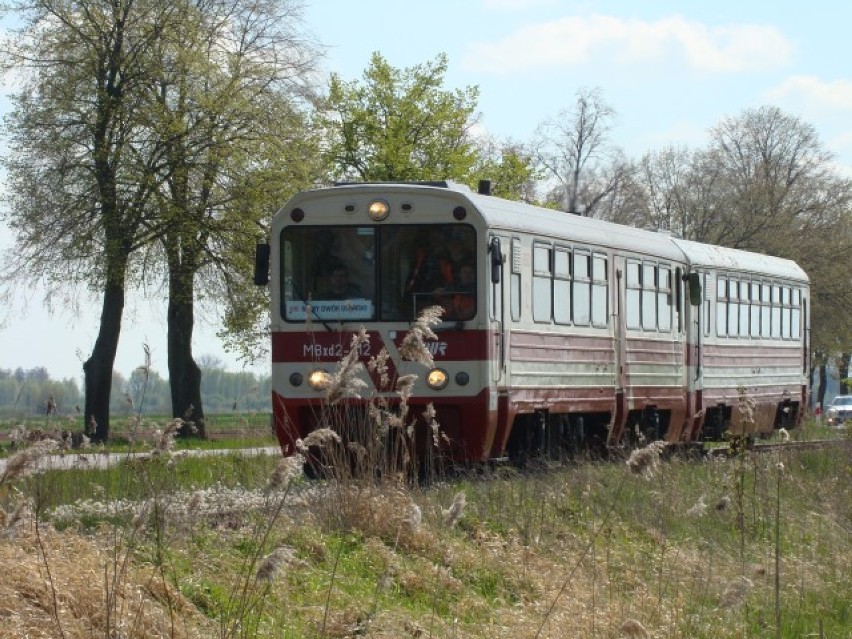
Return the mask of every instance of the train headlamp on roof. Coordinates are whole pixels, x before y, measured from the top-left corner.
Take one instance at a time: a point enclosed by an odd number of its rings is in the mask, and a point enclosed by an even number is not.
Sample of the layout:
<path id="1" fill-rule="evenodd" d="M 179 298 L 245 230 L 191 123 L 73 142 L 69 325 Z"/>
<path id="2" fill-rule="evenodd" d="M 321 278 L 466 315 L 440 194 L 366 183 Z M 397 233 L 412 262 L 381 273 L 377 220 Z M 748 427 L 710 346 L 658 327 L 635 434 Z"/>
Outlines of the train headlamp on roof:
<path id="1" fill-rule="evenodd" d="M 390 210 L 389 204 L 386 201 L 379 199 L 370 202 L 368 209 L 368 214 L 373 221 L 382 221 L 388 217 Z"/>

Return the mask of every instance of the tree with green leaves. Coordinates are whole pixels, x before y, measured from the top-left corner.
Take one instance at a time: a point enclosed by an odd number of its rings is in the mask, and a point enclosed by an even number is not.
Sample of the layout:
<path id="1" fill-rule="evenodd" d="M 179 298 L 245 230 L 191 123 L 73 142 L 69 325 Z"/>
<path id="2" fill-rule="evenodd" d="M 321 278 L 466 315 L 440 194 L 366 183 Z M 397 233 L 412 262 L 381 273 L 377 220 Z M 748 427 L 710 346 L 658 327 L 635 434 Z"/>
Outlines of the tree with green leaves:
<path id="1" fill-rule="evenodd" d="M 332 75 L 328 97 L 320 120 L 327 139 L 329 160 L 334 179 L 371 181 L 466 180 L 476 160 L 476 151 L 471 136 L 471 128 L 474 124 L 478 91 L 475 87 L 453 90 L 443 88 L 448 59 L 442 54 L 433 61 L 402 70 L 393 68 L 379 53 L 374 53 L 361 81 L 346 82 L 337 75 Z"/>
<path id="2" fill-rule="evenodd" d="M 125 302 L 126 282 L 134 273 L 131 255 L 151 239 L 144 221 L 150 210 L 150 200 L 157 186 L 153 177 L 163 158 L 163 146 L 147 135 L 144 118 L 140 118 L 140 93 L 146 91 L 157 39 L 172 17 L 171 3 L 161 0 L 93 0 L 71 3 L 54 0 L 33 0 L 10 5 L 22 22 L 4 56 L 5 68 L 15 68 L 22 77 L 23 87 L 13 98 L 13 108 L 4 125 L 12 152 L 3 159 L 9 180 L 3 218 L 16 234 L 16 247 L 2 275 L 5 285 L 42 283 L 50 299 L 68 300 L 79 285 L 101 291 L 100 327 L 92 352 L 83 365 L 85 380 L 85 419 L 98 441 L 108 437 L 111 380 Z"/>
<path id="3" fill-rule="evenodd" d="M 507 199 L 533 203 L 537 203 L 536 182 L 541 176 L 540 172 L 535 168 L 533 156 L 520 145 L 507 142 L 502 143 L 489 139 L 478 141 L 478 156 L 467 184 L 475 191 L 480 180 L 489 180 L 491 184 L 491 191 L 493 195 Z"/>
<path id="4" fill-rule="evenodd" d="M 3 216 L 17 234 L 17 245 L 4 281 L 45 284 L 49 295 L 70 296 L 77 287 L 97 287 L 103 295 L 100 329 L 92 354 L 85 363 L 85 423 L 95 425 L 98 441 L 108 437 L 112 372 L 128 286 L 165 281 L 169 292 L 169 361 L 174 414 L 203 424 L 198 369 L 192 359 L 191 342 L 198 282 L 208 298 L 226 299 L 228 311 L 241 308 L 251 252 L 275 206 L 304 184 L 316 164 L 305 160 L 318 154 L 306 143 L 305 114 L 316 51 L 312 43 L 301 37 L 298 4 L 284 0 L 88 0 L 72 3 L 40 0 L 12 4 L 23 23 L 4 63 L 23 71 L 25 82 L 5 127 L 14 150 L 5 160 L 11 186 Z"/>
<path id="5" fill-rule="evenodd" d="M 193 424 L 203 437 L 203 413 L 201 394 L 201 372 L 191 354 L 197 287 L 207 296 L 222 301 L 244 296 L 238 289 L 247 284 L 241 272 L 252 255 L 264 221 L 294 191 L 307 186 L 318 172 L 318 147 L 309 131 L 307 114 L 313 94 L 311 77 L 318 54 L 315 45 L 300 33 L 297 7 L 290 1 L 180 0 L 174 4 L 179 18 L 158 42 L 162 63 L 152 80 L 151 127 L 156 138 L 164 141 L 165 157 L 156 203 L 162 218 L 158 239 L 167 273 L 168 303 L 168 362 L 173 415 Z"/>

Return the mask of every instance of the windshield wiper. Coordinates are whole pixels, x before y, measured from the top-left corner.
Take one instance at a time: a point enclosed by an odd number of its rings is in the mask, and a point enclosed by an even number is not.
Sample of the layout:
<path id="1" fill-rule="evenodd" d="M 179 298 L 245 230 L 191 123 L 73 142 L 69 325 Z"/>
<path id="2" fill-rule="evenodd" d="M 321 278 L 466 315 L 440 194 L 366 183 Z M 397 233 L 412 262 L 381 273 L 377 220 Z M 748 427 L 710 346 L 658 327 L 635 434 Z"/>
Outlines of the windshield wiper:
<path id="1" fill-rule="evenodd" d="M 297 299 L 302 302 L 305 306 L 306 311 L 309 306 L 314 317 L 316 321 L 320 323 L 325 327 L 328 332 L 333 332 L 333 329 L 329 325 L 326 320 L 323 319 L 316 313 L 314 305 L 306 300 L 305 297 L 298 288 L 299 287 L 293 286 L 294 289 L 298 296 Z"/>

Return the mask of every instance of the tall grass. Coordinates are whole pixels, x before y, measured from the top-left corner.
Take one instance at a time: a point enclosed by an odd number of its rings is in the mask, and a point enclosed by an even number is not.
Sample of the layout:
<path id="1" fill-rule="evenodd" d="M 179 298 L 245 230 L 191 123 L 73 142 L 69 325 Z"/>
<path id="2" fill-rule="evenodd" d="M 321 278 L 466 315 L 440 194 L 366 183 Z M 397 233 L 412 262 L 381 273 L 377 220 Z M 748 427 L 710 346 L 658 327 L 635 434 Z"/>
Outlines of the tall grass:
<path id="1" fill-rule="evenodd" d="M 300 449 L 323 468 L 323 480 L 305 481 L 299 457 L 187 457 L 171 445 L 179 425 L 165 423 L 145 457 L 120 459 L 107 468 L 32 473 L 51 442 L 14 452 L 0 478 L 0 556 L 7 571 L 0 583 L 0 608 L 13 611 L 0 637 L 39 631 L 45 636 L 86 637 L 555 637 L 706 638 L 846 636 L 852 623 L 847 601 L 852 600 L 852 455 L 850 447 L 759 455 L 733 445 L 734 455 L 696 460 L 663 457 L 660 442 L 635 451 L 624 464 L 585 460 L 548 472 L 523 473 L 506 466 L 419 486 L 405 402 L 414 380 L 386 380 L 397 394 L 365 399 L 376 408 L 358 412 L 374 430 L 362 430 L 357 452 L 343 436 L 353 432 L 335 398 L 357 379 L 355 358 L 343 363 L 330 381 L 322 428 L 300 442 Z M 371 371 L 382 378 L 381 357 Z"/>

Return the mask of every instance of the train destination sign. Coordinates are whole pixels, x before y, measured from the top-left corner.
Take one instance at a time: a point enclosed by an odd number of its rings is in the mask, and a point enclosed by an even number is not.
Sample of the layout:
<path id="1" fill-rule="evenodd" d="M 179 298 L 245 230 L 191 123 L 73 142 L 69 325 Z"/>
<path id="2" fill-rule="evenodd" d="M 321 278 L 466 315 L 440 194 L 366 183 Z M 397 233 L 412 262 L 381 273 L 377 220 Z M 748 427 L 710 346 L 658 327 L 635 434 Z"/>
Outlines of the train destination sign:
<path id="1" fill-rule="evenodd" d="M 330 319 L 351 320 L 359 320 L 372 319 L 374 312 L 373 301 L 366 299 L 354 299 L 352 300 L 315 300 L 308 304 L 299 300 L 294 300 L 286 302 L 286 317 L 291 320 L 303 320 L 308 319 L 308 307 L 312 309 L 311 319 L 316 320 Z"/>

